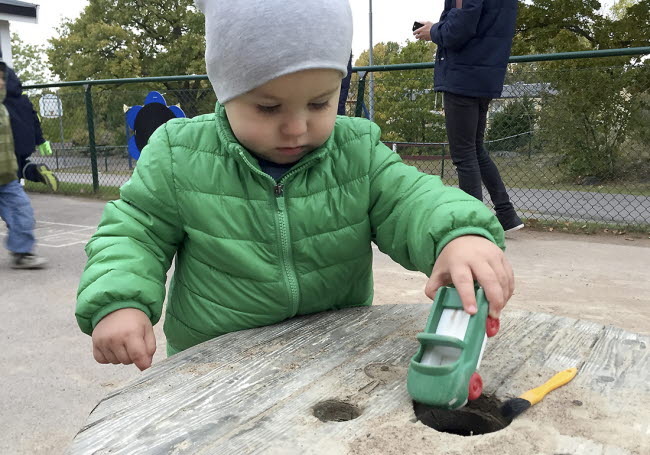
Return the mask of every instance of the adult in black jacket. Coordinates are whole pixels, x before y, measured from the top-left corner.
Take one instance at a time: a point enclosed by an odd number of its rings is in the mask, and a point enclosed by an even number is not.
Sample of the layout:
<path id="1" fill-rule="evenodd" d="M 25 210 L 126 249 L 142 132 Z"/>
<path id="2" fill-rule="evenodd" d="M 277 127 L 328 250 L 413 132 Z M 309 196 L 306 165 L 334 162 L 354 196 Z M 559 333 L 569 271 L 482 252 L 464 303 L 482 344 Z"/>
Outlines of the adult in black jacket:
<path id="1" fill-rule="evenodd" d="M 44 154 L 51 154 L 49 143 L 43 137 L 40 122 L 31 102 L 27 96 L 23 94 L 22 85 L 14 70 L 7 66 L 7 94 L 4 103 L 10 116 L 11 124 L 15 147 L 15 152 L 18 163 L 18 178 L 46 184 L 55 191 L 58 189 L 58 180 L 46 164 L 30 162 L 29 158 L 37 147 Z"/>
<path id="2" fill-rule="evenodd" d="M 517 11 L 517 0 L 445 0 L 445 7 L 438 23 L 422 22 L 424 26 L 412 32 L 417 39 L 432 41 L 438 45 L 435 63 L 434 90 L 442 92 L 447 132 L 452 159 L 458 171 L 460 189 L 482 201 L 482 181 L 486 187 L 495 206 L 497 216 L 505 231 L 512 231 L 522 228 L 523 224 L 514 209 L 497 168 L 484 147 L 484 137 L 489 103 L 493 98 L 501 96 L 514 33 Z"/>
<path id="3" fill-rule="evenodd" d="M 341 88 L 338 106 L 337 115 L 346 115 L 346 104 L 350 85 L 351 81 L 352 69 L 352 54 L 351 54 L 348 62 L 347 73 L 346 77 L 342 80 L 341 84 Z"/>

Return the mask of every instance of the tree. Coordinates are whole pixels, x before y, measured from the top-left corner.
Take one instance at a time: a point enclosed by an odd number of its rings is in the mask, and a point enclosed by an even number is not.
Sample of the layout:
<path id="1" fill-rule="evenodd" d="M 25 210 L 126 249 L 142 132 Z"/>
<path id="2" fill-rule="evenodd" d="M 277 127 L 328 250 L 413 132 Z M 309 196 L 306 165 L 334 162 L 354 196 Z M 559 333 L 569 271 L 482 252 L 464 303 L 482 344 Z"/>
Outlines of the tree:
<path id="1" fill-rule="evenodd" d="M 611 10 L 612 15 L 617 19 L 621 19 L 627 14 L 627 10 L 637 2 L 637 0 L 619 0 L 614 4 L 612 5 Z"/>
<path id="2" fill-rule="evenodd" d="M 387 141 L 410 142 L 443 142 L 445 137 L 444 119 L 436 109 L 436 95 L 433 91 L 433 72 L 429 70 L 410 70 L 408 71 L 375 72 L 375 121 L 382 129 L 382 138 Z M 429 42 L 417 41 L 401 46 L 396 42 L 380 43 L 373 48 L 373 64 L 378 65 L 431 62 L 435 53 L 435 44 Z M 368 62 L 368 52 L 364 51 L 356 62 L 355 66 L 366 66 Z M 431 154 L 430 149 L 420 151 Z M 416 155 L 419 150 L 411 153 Z"/>
<path id="3" fill-rule="evenodd" d="M 511 151 L 515 151 L 519 148 L 524 146 L 530 144 L 532 132 L 538 116 L 533 99 L 525 93 L 522 97 L 512 102 L 504 104 L 503 108 L 492 114 L 490 118 L 489 127 L 486 137 L 486 146 L 488 150 Z M 493 144 L 489 141 L 495 141 Z"/>
<path id="4" fill-rule="evenodd" d="M 204 52 L 204 32 L 203 15 L 194 8 L 192 0 L 91 0 L 77 20 L 64 22 L 58 29 L 59 37 L 50 40 L 51 46 L 48 51 L 53 71 L 65 80 L 139 77 L 205 73 Z"/>
<path id="5" fill-rule="evenodd" d="M 91 0 L 77 19 L 64 21 L 58 29 L 59 36 L 50 40 L 50 46 L 47 51 L 53 72 L 63 80 L 111 79 L 192 74 L 205 74 L 204 16 L 194 8 L 193 0 Z M 123 106 L 141 105 L 150 90 L 162 91 L 170 105 L 179 103 L 189 117 L 213 111 L 216 99 L 208 81 L 173 82 L 101 86 L 95 86 L 92 90 L 98 144 L 113 144 L 124 141 L 124 119 Z M 72 118 L 85 118 L 85 106 L 78 87 L 58 90 L 63 99 L 76 100 L 67 111 Z M 76 142 L 84 143 L 86 135 L 74 135 Z"/>
<path id="6" fill-rule="evenodd" d="M 13 68 L 21 81 L 25 85 L 38 84 L 48 82 L 52 77 L 47 65 L 47 58 L 45 52 L 45 46 L 26 43 L 14 32 L 11 36 L 11 45 L 13 60 Z"/>
<path id="7" fill-rule="evenodd" d="M 624 146 L 635 133 L 638 122 L 633 121 L 642 107 L 640 101 L 650 88 L 649 67 L 642 63 L 639 55 L 622 57 L 539 62 L 528 66 L 534 70 L 525 72 L 520 68 L 511 69 L 510 74 L 523 73 L 529 82 L 543 83 L 551 88 L 542 99 L 537 137 L 544 151 L 562 156 L 561 170 L 573 178 L 591 176 L 601 180 L 618 178 L 626 166 L 628 157 L 624 152 Z M 514 54 L 607 49 L 650 45 L 650 0 L 620 1 L 611 16 L 600 13 L 600 2 L 593 0 L 565 0 L 561 2 L 549 0 L 534 0 L 526 3 L 521 2 L 513 50 Z"/>
<path id="8" fill-rule="evenodd" d="M 619 177 L 625 165 L 622 145 L 631 133 L 631 120 L 637 118 L 643 106 L 642 100 L 637 96 L 630 96 L 640 86 L 650 87 L 648 77 L 650 68 L 643 65 L 629 66 L 592 67 L 587 71 L 573 71 L 570 78 L 564 77 L 552 83 L 558 94 L 547 96 L 542 108 L 539 128 L 544 131 L 544 142 L 547 150 L 559 153 L 562 157 L 563 169 L 569 176 L 577 178 L 588 176 L 603 180 L 611 180 Z"/>
<path id="9" fill-rule="evenodd" d="M 650 45 L 650 0 L 620 0 L 612 7 L 612 18 L 600 13 L 601 3 L 597 0 L 534 0 L 529 2 L 520 1 L 515 37 L 513 41 L 513 55 L 631 47 Z"/>

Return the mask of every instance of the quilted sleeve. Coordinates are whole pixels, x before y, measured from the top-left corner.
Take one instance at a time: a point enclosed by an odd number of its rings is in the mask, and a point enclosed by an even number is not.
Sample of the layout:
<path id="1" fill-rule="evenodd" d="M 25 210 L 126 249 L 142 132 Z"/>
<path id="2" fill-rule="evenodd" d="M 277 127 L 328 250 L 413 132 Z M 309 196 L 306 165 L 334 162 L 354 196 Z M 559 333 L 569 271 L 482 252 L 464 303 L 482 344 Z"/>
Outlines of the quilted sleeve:
<path id="1" fill-rule="evenodd" d="M 96 325 L 105 315 L 122 308 L 137 308 L 146 313 L 154 324 L 160 319 L 165 292 L 166 273 L 184 234 L 177 206 L 175 183 L 173 176 L 173 156 L 169 144 L 166 127 L 164 126 L 156 130 L 143 150 L 132 177 L 120 190 L 121 199 L 107 203 L 98 229 L 85 248 L 88 259 L 77 293 L 76 318 L 82 331 L 90 335 Z"/>
<path id="2" fill-rule="evenodd" d="M 461 235 L 481 235 L 505 249 L 504 233 L 500 223 L 484 203 L 456 188 L 444 186 L 439 177 L 421 173 L 414 167 L 404 164 L 398 154 L 394 153 L 379 140 L 381 130 L 373 123 L 371 127 L 372 153 L 370 169 L 370 218 L 373 239 L 380 249 L 407 269 L 420 271 L 430 276 L 434 262 L 446 244 Z"/>
<path id="3" fill-rule="evenodd" d="M 439 46 L 454 50 L 459 50 L 472 38 L 477 34 L 478 24 L 480 20 L 483 6 L 483 0 L 464 0 L 462 8 L 452 8 L 446 16 L 439 22 L 433 25 L 430 32 L 431 40 Z"/>

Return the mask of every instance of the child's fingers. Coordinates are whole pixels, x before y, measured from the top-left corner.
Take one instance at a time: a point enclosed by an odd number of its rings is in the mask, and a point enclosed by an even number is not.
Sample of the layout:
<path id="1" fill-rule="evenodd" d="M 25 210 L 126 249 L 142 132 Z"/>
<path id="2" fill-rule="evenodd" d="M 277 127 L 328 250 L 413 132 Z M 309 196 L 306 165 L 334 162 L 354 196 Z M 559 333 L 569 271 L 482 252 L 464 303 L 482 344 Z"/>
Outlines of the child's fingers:
<path id="1" fill-rule="evenodd" d="M 150 367 L 151 363 L 152 355 L 147 352 L 147 346 L 143 336 L 135 335 L 128 338 L 126 344 L 126 349 L 130 360 L 129 364 L 134 363 L 141 371 Z"/>
<path id="2" fill-rule="evenodd" d="M 515 287 L 515 280 L 514 273 L 512 267 L 510 263 L 504 255 L 501 260 L 504 269 L 508 277 L 508 292 L 506 302 L 510 300 L 510 299 L 514 293 Z"/>
<path id="3" fill-rule="evenodd" d="M 144 338 L 146 349 L 147 355 L 153 356 L 156 351 L 156 340 L 155 335 L 153 330 L 153 326 L 149 325 L 145 327 L 145 333 Z"/>
<path id="4" fill-rule="evenodd" d="M 93 346 L 93 356 L 96 361 L 101 364 L 106 364 L 110 363 L 109 361 L 104 354 L 99 348 L 94 345 Z"/>
<path id="5" fill-rule="evenodd" d="M 129 365 L 133 363 L 127 350 L 125 344 L 115 344 L 111 346 L 111 350 L 114 355 L 118 361 L 117 363 L 120 363 L 125 365 Z"/>
<path id="6" fill-rule="evenodd" d="M 464 308 L 467 313 L 474 314 L 477 312 L 476 293 L 475 295 L 474 281 L 471 270 L 467 267 L 453 269 L 451 272 L 451 279 L 458 293 Z"/>
<path id="7" fill-rule="evenodd" d="M 489 314 L 494 318 L 498 318 L 502 309 L 505 304 L 504 295 L 505 294 L 496 271 L 487 263 L 475 266 L 474 273 L 476 279 L 482 287 L 489 304 Z"/>
<path id="8" fill-rule="evenodd" d="M 449 283 L 449 279 L 444 279 L 443 275 L 437 272 L 433 272 L 425 287 L 425 295 L 431 299 L 434 300 L 438 289 L 443 286 Z"/>
<path id="9" fill-rule="evenodd" d="M 110 347 L 106 346 L 102 347 L 104 348 L 100 348 L 103 355 L 107 361 L 107 363 L 115 364 L 119 364 L 120 362 L 117 358 L 113 352 Z"/>
<path id="10" fill-rule="evenodd" d="M 501 287 L 501 291 L 503 300 L 503 305 L 504 307 L 511 295 L 511 282 L 509 274 L 507 270 L 503 261 L 499 259 L 490 261 L 490 265 L 492 268 L 498 280 Z M 490 316 L 494 317 L 494 318 L 498 317 L 493 310 L 493 308 L 490 308 Z"/>

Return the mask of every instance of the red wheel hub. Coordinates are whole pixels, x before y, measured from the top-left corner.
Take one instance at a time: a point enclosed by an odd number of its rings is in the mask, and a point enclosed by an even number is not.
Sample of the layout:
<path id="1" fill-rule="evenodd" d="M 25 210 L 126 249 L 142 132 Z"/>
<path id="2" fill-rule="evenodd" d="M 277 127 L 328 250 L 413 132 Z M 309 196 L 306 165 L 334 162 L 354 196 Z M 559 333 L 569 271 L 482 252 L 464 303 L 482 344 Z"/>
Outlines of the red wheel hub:
<path id="1" fill-rule="evenodd" d="M 471 377 L 469 383 L 469 387 L 468 400 L 474 400 L 480 397 L 482 393 L 483 384 L 482 383 L 482 379 L 480 375 L 476 372 L 474 372 Z"/>
<path id="2" fill-rule="evenodd" d="M 496 335 L 498 332 L 500 328 L 500 320 L 497 318 L 493 318 L 489 316 L 488 315 L 486 322 L 486 333 L 488 337 L 492 337 Z"/>

